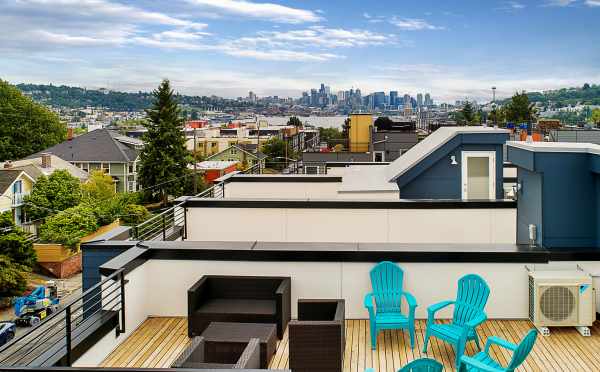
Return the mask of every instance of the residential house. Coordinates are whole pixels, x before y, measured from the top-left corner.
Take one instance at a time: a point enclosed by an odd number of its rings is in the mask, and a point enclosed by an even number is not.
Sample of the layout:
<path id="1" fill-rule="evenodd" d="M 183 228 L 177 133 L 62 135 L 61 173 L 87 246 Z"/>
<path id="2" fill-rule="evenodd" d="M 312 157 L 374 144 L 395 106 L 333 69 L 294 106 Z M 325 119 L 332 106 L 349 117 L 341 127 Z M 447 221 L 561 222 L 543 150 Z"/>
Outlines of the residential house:
<path id="1" fill-rule="evenodd" d="M 257 152 L 256 148 L 257 148 L 256 144 L 235 144 L 218 153 L 207 158 L 207 160 L 214 161 L 232 161 L 239 162 L 244 169 L 252 167 L 260 163 L 261 168 L 265 168 L 265 163 L 267 156 L 261 152 Z"/>
<path id="2" fill-rule="evenodd" d="M 35 180 L 22 169 L 10 169 L 10 163 L 5 163 L 3 168 L 0 171 L 0 212 L 12 211 L 14 220 L 16 224 L 22 224 L 24 216 L 23 211 L 23 198 L 30 193 Z"/>
<path id="3" fill-rule="evenodd" d="M 49 176 L 56 170 L 66 170 L 70 175 L 79 179 L 83 183 L 89 179 L 89 173 L 55 155 L 47 153 L 42 153 L 40 157 L 28 158 L 10 162 L 10 167 L 13 169 L 20 169 L 25 171 L 36 181 L 41 175 Z"/>
<path id="4" fill-rule="evenodd" d="M 102 170 L 114 178 L 117 192 L 132 192 L 138 190 L 137 175 L 137 169 L 142 142 L 138 140 L 123 136 L 116 132 L 105 129 L 98 129 L 79 136 L 72 137 L 63 142 L 28 157 L 28 159 L 38 158 L 44 153 L 49 153 L 69 162 L 84 171 L 90 173 L 95 170 Z"/>
<path id="5" fill-rule="evenodd" d="M 208 184 L 212 184 L 217 179 L 225 175 L 233 172 L 238 170 L 239 161 L 204 161 L 196 164 L 196 171 L 204 176 L 204 181 Z M 191 168 L 193 166 L 188 166 Z"/>

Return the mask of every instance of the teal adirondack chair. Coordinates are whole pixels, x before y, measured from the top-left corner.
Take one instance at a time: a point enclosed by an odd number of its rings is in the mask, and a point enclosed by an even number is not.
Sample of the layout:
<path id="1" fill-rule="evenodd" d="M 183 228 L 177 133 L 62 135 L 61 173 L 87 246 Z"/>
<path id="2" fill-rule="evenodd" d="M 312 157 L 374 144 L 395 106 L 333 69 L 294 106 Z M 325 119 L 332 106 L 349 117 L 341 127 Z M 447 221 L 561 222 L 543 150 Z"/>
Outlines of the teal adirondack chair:
<path id="1" fill-rule="evenodd" d="M 538 333 L 536 329 L 531 329 L 521 341 L 518 346 L 500 338 L 493 336 L 488 338 L 486 343 L 485 350 L 471 357 L 465 356 L 460 357 L 460 363 L 459 372 L 473 372 L 477 371 L 492 372 L 512 372 L 522 364 L 531 351 L 535 343 Z M 489 355 L 489 349 L 492 344 L 498 345 L 513 352 L 513 356 L 507 366 L 504 367 Z"/>
<path id="2" fill-rule="evenodd" d="M 391 262 L 385 261 L 376 265 L 370 272 L 371 283 L 373 291 L 365 296 L 364 305 L 369 310 L 371 343 L 372 349 L 376 350 L 377 336 L 379 331 L 385 329 L 409 329 L 411 348 L 414 348 L 414 324 L 415 310 L 417 306 L 415 298 L 407 292 L 403 291 L 403 270 L 397 265 Z M 408 316 L 404 315 L 401 308 L 403 296 L 406 300 L 409 308 Z"/>
<path id="3" fill-rule="evenodd" d="M 397 371 L 400 372 L 439 372 L 443 371 L 443 365 L 437 361 L 433 359 L 427 358 L 423 358 L 414 360 Z M 364 371 L 367 372 L 375 372 L 375 369 L 369 368 Z"/>
<path id="4" fill-rule="evenodd" d="M 427 327 L 424 342 L 423 352 L 427 351 L 429 337 L 434 336 L 453 345 L 456 352 L 456 366 L 458 367 L 460 358 L 464 352 L 467 341 L 475 341 L 479 350 L 481 349 L 478 336 L 475 328 L 487 319 L 484 309 L 490 293 L 490 289 L 484 279 L 477 275 L 473 274 L 468 274 L 459 279 L 457 295 L 455 301 L 445 301 L 432 305 L 428 307 L 428 314 Z M 454 305 L 453 319 L 451 324 L 446 324 L 436 323 L 434 319 L 434 313 L 450 305 Z"/>

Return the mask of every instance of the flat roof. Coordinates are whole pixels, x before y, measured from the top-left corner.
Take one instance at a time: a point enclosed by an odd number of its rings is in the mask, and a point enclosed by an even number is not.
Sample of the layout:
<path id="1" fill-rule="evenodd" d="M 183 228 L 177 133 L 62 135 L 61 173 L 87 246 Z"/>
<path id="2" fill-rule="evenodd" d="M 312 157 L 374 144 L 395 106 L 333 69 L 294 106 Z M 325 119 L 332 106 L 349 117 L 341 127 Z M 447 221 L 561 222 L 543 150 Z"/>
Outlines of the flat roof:
<path id="1" fill-rule="evenodd" d="M 535 152 L 560 152 L 583 153 L 587 153 L 600 155 L 600 145 L 589 143 L 556 142 L 535 142 L 513 141 L 507 142 L 507 146 Z"/>

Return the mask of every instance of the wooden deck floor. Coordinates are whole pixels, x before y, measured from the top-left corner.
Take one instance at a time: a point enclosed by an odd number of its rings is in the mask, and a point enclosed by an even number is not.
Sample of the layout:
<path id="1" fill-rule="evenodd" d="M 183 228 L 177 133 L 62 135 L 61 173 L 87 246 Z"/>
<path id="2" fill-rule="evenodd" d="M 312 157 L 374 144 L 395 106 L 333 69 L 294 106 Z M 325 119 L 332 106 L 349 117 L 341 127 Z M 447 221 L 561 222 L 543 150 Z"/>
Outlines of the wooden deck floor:
<path id="1" fill-rule="evenodd" d="M 188 343 L 186 318 L 161 318 L 153 317 L 147 319 L 137 330 L 105 359 L 101 365 L 107 367 L 145 367 L 152 368 L 169 367 Z M 363 372 L 366 367 L 374 367 L 376 371 L 394 372 L 413 359 L 425 356 L 421 351 L 425 326 L 425 320 L 418 320 L 416 326 L 417 333 L 415 350 L 410 350 L 408 333 L 396 331 L 384 331 L 379 334 L 377 351 L 371 351 L 368 320 L 346 320 L 347 328 L 344 372 Z M 600 371 L 600 324 L 597 322 L 592 330 L 592 337 L 582 337 L 574 328 L 553 329 L 550 337 L 539 337 L 532 353 L 519 371 Z M 531 327 L 529 321 L 487 320 L 479 331 L 484 342 L 491 335 L 496 335 L 516 343 Z M 454 370 L 454 350 L 448 345 L 433 338 L 429 342 L 428 356 L 436 359 L 444 364 L 446 371 Z M 289 369 L 287 332 L 279 343 L 277 351 L 270 364 L 271 369 Z M 507 351 L 494 346 L 491 350 L 495 358 L 505 366 L 511 356 Z M 474 354 L 473 344 L 467 347 L 467 354 Z"/>

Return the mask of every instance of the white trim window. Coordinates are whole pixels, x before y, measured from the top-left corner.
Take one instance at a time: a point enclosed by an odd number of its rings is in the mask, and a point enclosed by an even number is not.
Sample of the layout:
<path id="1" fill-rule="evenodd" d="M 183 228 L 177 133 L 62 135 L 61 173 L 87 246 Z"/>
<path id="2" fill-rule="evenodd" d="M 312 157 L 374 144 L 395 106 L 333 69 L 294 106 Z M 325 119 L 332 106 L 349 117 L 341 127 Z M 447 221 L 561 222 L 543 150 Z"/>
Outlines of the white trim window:
<path id="1" fill-rule="evenodd" d="M 496 151 L 463 151 L 461 155 L 461 181 L 462 199 L 496 199 Z"/>

